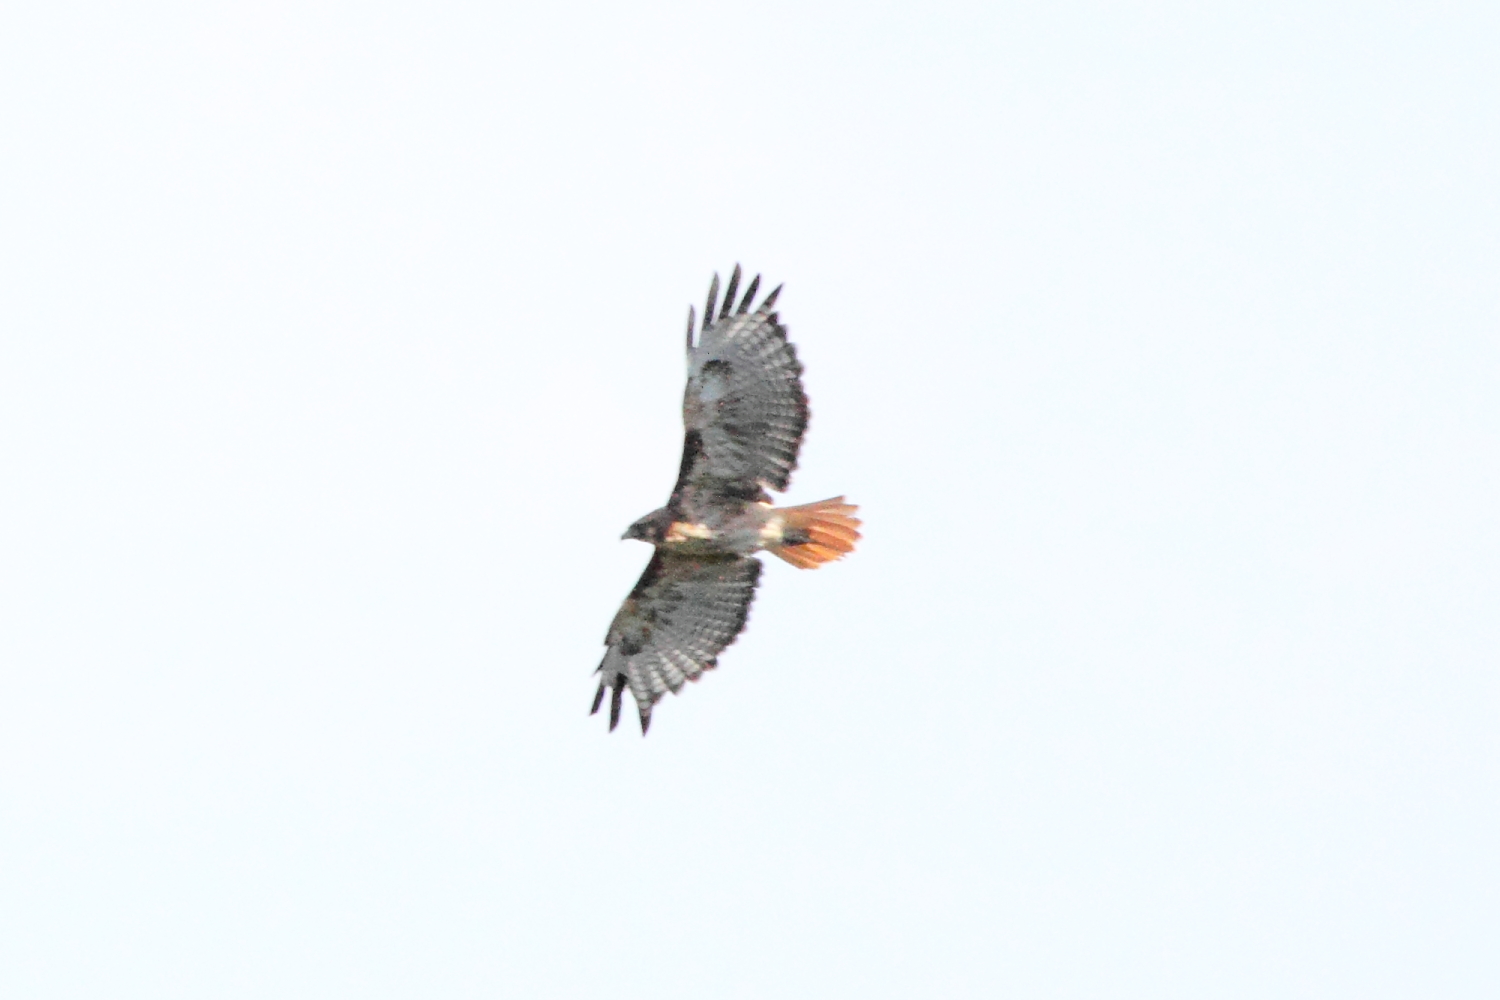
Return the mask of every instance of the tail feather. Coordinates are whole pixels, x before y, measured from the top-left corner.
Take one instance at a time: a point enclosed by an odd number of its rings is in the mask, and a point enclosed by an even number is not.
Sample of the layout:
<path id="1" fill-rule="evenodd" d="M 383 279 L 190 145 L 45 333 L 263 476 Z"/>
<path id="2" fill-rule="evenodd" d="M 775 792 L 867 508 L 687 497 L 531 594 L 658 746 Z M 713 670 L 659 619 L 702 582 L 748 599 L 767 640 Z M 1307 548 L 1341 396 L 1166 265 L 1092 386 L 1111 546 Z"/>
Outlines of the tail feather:
<path id="1" fill-rule="evenodd" d="M 853 515 L 858 509 L 856 505 L 846 503 L 843 495 L 816 503 L 776 509 L 783 519 L 783 542 L 767 547 L 769 551 L 798 568 L 815 568 L 852 552 L 861 536 L 858 528 L 862 522 Z"/>

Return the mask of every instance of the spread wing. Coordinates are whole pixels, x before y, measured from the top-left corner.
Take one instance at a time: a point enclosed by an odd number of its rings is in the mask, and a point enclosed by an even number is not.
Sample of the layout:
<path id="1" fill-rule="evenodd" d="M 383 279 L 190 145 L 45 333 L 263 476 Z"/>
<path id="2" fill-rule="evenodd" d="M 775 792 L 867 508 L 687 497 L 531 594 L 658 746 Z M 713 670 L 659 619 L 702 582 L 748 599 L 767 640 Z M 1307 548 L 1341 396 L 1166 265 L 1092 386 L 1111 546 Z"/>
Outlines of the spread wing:
<path id="1" fill-rule="evenodd" d="M 653 705 L 668 691 L 678 692 L 686 680 L 697 680 L 703 670 L 715 667 L 717 656 L 744 628 L 762 565 L 756 559 L 736 556 L 685 557 L 657 551 L 615 618 L 606 637 L 607 652 L 598 670 L 601 678 L 591 713 L 598 711 L 607 688 L 613 691 L 610 713 L 610 731 L 618 724 L 623 689 L 628 686 L 637 704 L 643 736 L 648 729 Z"/>
<path id="2" fill-rule="evenodd" d="M 773 308 L 781 287 L 774 290 L 752 311 L 760 277 L 754 277 L 737 307 L 735 301 L 741 273 L 737 264 L 727 286 L 722 309 L 715 315 L 719 286 L 717 273 L 712 280 L 699 337 L 694 344 L 694 315 L 690 309 L 687 338 L 688 379 L 684 400 L 685 443 L 681 471 L 672 499 L 679 503 L 688 492 L 708 497 L 755 501 L 767 499 L 766 490 L 784 491 L 788 486 L 810 413 L 801 381 L 802 367 Z"/>

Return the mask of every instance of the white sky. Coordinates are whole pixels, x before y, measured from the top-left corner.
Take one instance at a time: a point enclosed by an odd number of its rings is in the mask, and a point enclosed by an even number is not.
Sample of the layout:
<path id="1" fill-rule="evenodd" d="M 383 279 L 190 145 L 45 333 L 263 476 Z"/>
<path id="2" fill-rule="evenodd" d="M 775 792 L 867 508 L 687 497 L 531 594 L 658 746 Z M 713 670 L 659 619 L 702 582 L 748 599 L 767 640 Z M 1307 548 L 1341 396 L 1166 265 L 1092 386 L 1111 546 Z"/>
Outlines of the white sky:
<path id="1" fill-rule="evenodd" d="M 20 998 L 1492 997 L 1500 994 L 1500 530 L 1500 16 L 1492 5 L 1344 4 L 566 6 L 305 4 L 12 4 L 0 22 L 0 995 Z M 816 574 L 770 564 L 747 631 L 707 679 L 659 705 L 649 739 L 587 716 L 604 629 L 649 554 L 619 532 L 664 499 L 677 469 L 684 314 L 735 261 L 787 285 L 780 308 L 805 363 L 814 416 L 790 502 L 847 493 L 867 519 L 859 553 Z"/>

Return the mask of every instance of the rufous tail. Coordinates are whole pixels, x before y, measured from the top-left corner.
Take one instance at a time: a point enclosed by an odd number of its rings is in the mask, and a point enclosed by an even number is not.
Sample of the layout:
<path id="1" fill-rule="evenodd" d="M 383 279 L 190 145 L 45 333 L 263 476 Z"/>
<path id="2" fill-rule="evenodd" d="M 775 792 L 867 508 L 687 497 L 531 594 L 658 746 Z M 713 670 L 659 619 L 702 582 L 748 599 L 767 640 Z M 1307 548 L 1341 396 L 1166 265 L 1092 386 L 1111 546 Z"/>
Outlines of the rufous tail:
<path id="1" fill-rule="evenodd" d="M 861 536 L 858 530 L 861 522 L 854 514 L 858 508 L 840 496 L 810 504 L 775 509 L 783 520 L 781 543 L 767 547 L 775 555 L 798 568 L 809 569 L 840 558 L 852 551 Z"/>

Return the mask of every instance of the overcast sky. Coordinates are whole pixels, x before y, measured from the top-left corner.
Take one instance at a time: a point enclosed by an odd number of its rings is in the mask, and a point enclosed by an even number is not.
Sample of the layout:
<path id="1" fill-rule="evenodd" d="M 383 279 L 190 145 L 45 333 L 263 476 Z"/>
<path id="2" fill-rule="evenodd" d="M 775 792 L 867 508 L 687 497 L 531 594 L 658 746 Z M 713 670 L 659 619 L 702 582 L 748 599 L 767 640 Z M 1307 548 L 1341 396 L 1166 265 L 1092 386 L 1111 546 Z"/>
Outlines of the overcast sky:
<path id="1" fill-rule="evenodd" d="M 20 998 L 1352 998 L 1500 996 L 1500 465 L 1500 16 L 1492 4 L 968 4 L 409 5 L 11 4 L 0 25 L 0 995 Z M 605 627 L 649 555 L 620 531 L 665 500 L 678 466 L 685 313 L 736 262 L 786 288 L 778 305 L 804 363 L 813 416 L 789 503 L 847 493 L 867 523 L 854 557 L 811 573 L 770 560 L 747 631 L 704 680 L 658 706 L 649 738 L 587 715 Z"/>

